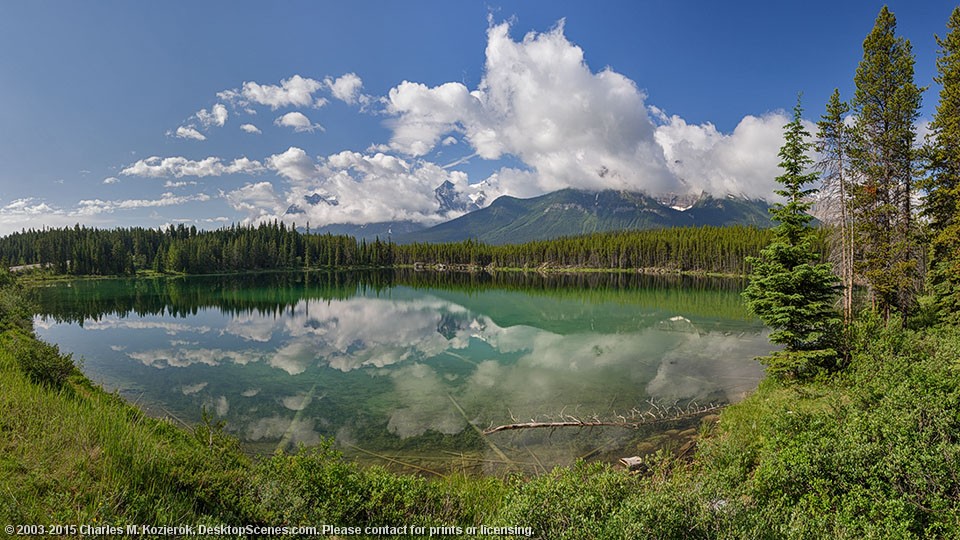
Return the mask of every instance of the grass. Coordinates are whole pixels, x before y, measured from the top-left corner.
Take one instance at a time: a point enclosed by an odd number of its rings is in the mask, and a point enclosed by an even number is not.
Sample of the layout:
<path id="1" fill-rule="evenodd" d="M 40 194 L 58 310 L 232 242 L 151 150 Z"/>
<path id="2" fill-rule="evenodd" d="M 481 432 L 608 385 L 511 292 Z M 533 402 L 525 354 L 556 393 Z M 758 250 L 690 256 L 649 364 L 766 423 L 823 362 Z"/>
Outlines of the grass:
<path id="1" fill-rule="evenodd" d="M 6 346 L 0 352 L 0 434 L 0 492 L 10 504 L 0 505 L 0 521 L 7 523 L 117 523 L 175 524 L 195 521 L 210 510 L 204 488 L 227 480 L 231 472 L 244 471 L 249 464 L 237 459 L 233 464 L 214 463 L 216 454 L 205 451 L 191 435 L 163 421 L 149 418 L 117 397 L 92 387 L 80 374 L 73 375 L 58 388 L 48 384 L 38 384 L 22 371 Z M 215 515 L 228 516 L 229 506 L 214 500 Z M 11 340 L 11 335 L 3 335 L 3 341 Z"/>

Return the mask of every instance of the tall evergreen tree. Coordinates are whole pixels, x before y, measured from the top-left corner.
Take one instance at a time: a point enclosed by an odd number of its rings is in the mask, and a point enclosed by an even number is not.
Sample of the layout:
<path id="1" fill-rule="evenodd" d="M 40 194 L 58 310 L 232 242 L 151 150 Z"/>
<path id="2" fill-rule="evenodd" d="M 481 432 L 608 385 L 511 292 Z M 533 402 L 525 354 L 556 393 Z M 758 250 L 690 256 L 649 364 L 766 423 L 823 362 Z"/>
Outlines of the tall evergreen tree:
<path id="1" fill-rule="evenodd" d="M 816 173 L 807 172 L 813 164 L 807 153 L 812 145 L 806 140 L 809 136 L 801 122 L 802 109 L 798 98 L 792 121 L 785 126 L 785 141 L 779 152 L 782 174 L 775 179 L 783 186 L 775 192 L 786 200 L 773 206 L 771 213 L 776 223 L 773 240 L 758 256 L 749 259 L 753 266 L 750 282 L 743 294 L 750 309 L 774 330 L 770 337 L 771 341 L 784 345 L 785 349 L 762 359 L 769 367 L 772 374 L 787 377 L 807 377 L 834 366 L 838 355 L 835 346 L 836 329 L 839 319 L 833 307 L 837 279 L 828 263 L 816 263 L 818 256 L 811 248 L 812 233 L 809 197 L 817 191 L 809 186 L 819 178 Z"/>
<path id="2" fill-rule="evenodd" d="M 853 166 L 862 180 L 853 192 L 856 213 L 856 244 L 860 246 L 859 267 L 868 284 L 875 308 L 887 319 L 895 309 L 900 312 L 904 324 L 914 302 L 919 276 L 918 249 L 911 218 L 914 168 L 914 122 L 918 118 L 922 91 L 914 83 L 914 59 L 909 41 L 896 36 L 896 19 L 887 7 L 883 7 L 863 45 L 864 53 L 855 76 L 856 89 L 851 107 L 856 119 L 851 155 Z"/>
<path id="3" fill-rule="evenodd" d="M 938 75 L 935 80 L 941 87 L 937 109 L 930 127 L 931 132 L 924 148 L 925 168 L 928 175 L 923 184 L 927 192 L 923 210 L 929 221 L 931 233 L 929 284 L 939 312 L 953 323 L 960 323 L 960 6 L 952 12 L 947 25 L 949 31 L 944 39 L 937 37 L 937 42 L 940 48 L 937 64 Z"/>

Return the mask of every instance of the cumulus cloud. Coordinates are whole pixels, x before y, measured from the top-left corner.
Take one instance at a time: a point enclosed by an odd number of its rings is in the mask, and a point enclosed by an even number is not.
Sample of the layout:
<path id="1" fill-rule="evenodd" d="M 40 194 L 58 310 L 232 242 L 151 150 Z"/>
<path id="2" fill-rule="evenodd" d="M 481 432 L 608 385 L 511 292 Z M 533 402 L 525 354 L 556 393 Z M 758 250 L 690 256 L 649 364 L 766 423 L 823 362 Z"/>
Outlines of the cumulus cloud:
<path id="1" fill-rule="evenodd" d="M 322 98 L 314 98 L 313 94 L 325 86 L 320 81 L 295 75 L 287 79 L 281 80 L 280 85 L 264 85 L 251 81 L 244 82 L 240 90 L 229 90 L 218 93 L 218 98 L 244 106 L 250 103 L 269 106 L 274 110 L 282 107 L 293 106 L 305 106 L 322 107 L 327 101 Z"/>
<path id="2" fill-rule="evenodd" d="M 179 156 L 162 158 L 157 156 L 153 156 L 137 162 L 121 170 L 120 175 L 156 178 L 172 177 L 179 178 L 189 176 L 201 177 L 214 176 L 220 176 L 226 174 L 257 174 L 264 171 L 263 165 L 259 162 L 243 157 L 236 159 L 226 165 L 219 157 L 208 157 L 202 160 L 196 161 Z"/>
<path id="3" fill-rule="evenodd" d="M 248 215 L 248 219 L 253 220 L 262 217 L 270 217 L 275 216 L 282 212 L 284 207 L 283 201 L 274 193 L 273 186 L 270 182 L 249 183 L 242 187 L 224 194 L 226 201 L 235 209 Z"/>
<path id="4" fill-rule="evenodd" d="M 56 210 L 49 206 L 46 202 L 40 201 L 34 198 L 23 198 L 12 201 L 0 209 L 0 213 L 11 215 L 33 216 L 37 216 L 56 212 Z"/>
<path id="5" fill-rule="evenodd" d="M 565 187 L 665 190 L 676 184 L 654 135 L 656 127 L 644 107 L 645 96 L 631 80 L 608 68 L 595 73 L 587 66 L 582 49 L 565 39 L 562 22 L 547 33 L 528 33 L 519 43 L 511 39 L 507 22 L 489 28 L 484 75 L 479 87 L 472 91 L 463 84 L 451 82 L 430 88 L 422 84 L 405 81 L 388 92 L 386 112 L 393 117 L 391 145 L 395 150 L 415 156 L 426 155 L 449 134 L 461 134 L 481 158 L 493 160 L 508 154 L 516 156 L 538 173 L 523 179 L 537 183 L 532 191 L 547 192 Z M 531 191 L 524 186 L 505 186 L 508 191 Z"/>
<path id="6" fill-rule="evenodd" d="M 334 97 L 348 104 L 356 104 L 361 97 L 360 90 L 363 85 L 361 78 L 353 72 L 344 75 L 334 80 L 330 77 L 324 78 L 324 83 L 330 90 Z"/>
<path id="7" fill-rule="evenodd" d="M 240 129 L 247 133 L 254 134 L 262 134 L 261 130 L 254 125 L 249 123 L 240 125 Z"/>
<path id="8" fill-rule="evenodd" d="M 252 184 L 230 193 L 227 198 L 236 210 L 244 212 L 250 221 L 278 218 L 302 222 L 306 219 L 313 224 L 349 223 L 354 224 L 389 221 L 408 221 L 433 223 L 461 215 L 456 212 L 440 214 L 434 190 L 445 182 L 450 182 L 458 192 L 474 196 L 484 189 L 488 195 L 497 187 L 486 184 L 470 185 L 466 173 L 446 169 L 428 161 L 419 160 L 414 162 L 380 152 L 373 154 L 345 151 L 317 159 L 312 158 L 301 148 L 291 147 L 264 160 L 265 166 L 289 182 L 284 193 L 278 193 L 270 182 Z M 298 209 L 294 214 L 284 215 L 289 208 Z M 324 200 L 316 201 L 318 194 Z"/>
<path id="9" fill-rule="evenodd" d="M 299 181 L 304 181 L 318 176 L 319 170 L 313 160 L 308 156 L 304 150 L 296 147 L 290 147 L 285 152 L 272 155 L 265 160 L 267 167 L 275 171 L 280 175 L 290 180 Z"/>
<path id="10" fill-rule="evenodd" d="M 226 106 L 221 103 L 216 103 L 209 112 L 206 109 L 202 109 L 195 114 L 202 126 L 207 127 L 215 126 L 220 127 L 224 126 L 228 117 L 228 112 Z"/>
<path id="11" fill-rule="evenodd" d="M 646 94 L 631 80 L 608 67 L 595 72 L 588 66 L 582 49 L 565 38 L 563 20 L 547 33 L 530 32 L 517 42 L 510 37 L 508 22 L 489 27 L 483 78 L 475 90 L 455 81 L 432 87 L 406 80 L 390 90 L 384 101 L 391 133 L 390 148 L 416 158 L 461 140 L 472 147 L 475 156 L 492 161 L 508 155 L 518 158 L 527 168 L 503 168 L 486 179 L 488 193 L 529 197 L 564 188 L 641 190 L 651 192 L 735 194 L 753 197 L 769 197 L 779 170 L 777 153 L 782 141 L 782 126 L 789 120 L 780 112 L 745 117 L 731 133 L 722 133 L 711 124 L 694 125 L 646 104 Z"/>
<path id="12" fill-rule="evenodd" d="M 287 113 L 277 118 L 274 123 L 275 125 L 283 127 L 290 127 L 296 132 L 313 132 L 317 130 L 323 131 L 323 127 L 319 124 L 313 124 L 308 117 L 301 113 L 296 111 Z"/>
<path id="13" fill-rule="evenodd" d="M 181 138 L 197 140 L 201 141 L 206 140 L 205 136 L 192 126 L 181 126 L 176 129 L 174 134 L 177 138 Z"/>
<path id="14" fill-rule="evenodd" d="M 114 184 L 119 182 L 119 179 L 116 177 L 107 177 L 101 182 L 104 184 Z"/>
<path id="15" fill-rule="evenodd" d="M 25 228 L 56 227 L 69 227 L 81 221 L 88 224 L 97 225 L 106 225 L 103 221 L 95 217 L 82 217 L 75 211 L 71 211 L 51 205 L 44 201 L 36 198 L 31 197 L 14 200 L 0 207 L 0 234 L 9 234 Z"/>
<path id="16" fill-rule="evenodd" d="M 435 147 L 442 135 L 458 129 L 458 125 L 480 116 L 480 104 L 476 97 L 471 95 L 467 87 L 460 83 L 448 83 L 432 88 L 419 83 L 405 81 L 389 91 L 386 112 L 398 118 L 388 124 L 393 130 L 390 145 L 393 149 L 413 156 L 423 156 Z"/>
<path id="17" fill-rule="evenodd" d="M 776 185 L 775 178 L 780 174 L 777 154 L 783 143 L 783 126 L 791 120 L 785 114 L 777 112 L 761 116 L 745 116 L 731 134 L 722 134 L 713 124 L 690 125 L 677 115 L 664 118 L 665 123 L 657 128 L 655 138 L 662 147 L 671 171 L 680 179 L 693 188 L 717 194 L 729 193 L 751 197 L 770 197 Z M 813 125 L 806 125 L 808 130 L 815 129 Z"/>

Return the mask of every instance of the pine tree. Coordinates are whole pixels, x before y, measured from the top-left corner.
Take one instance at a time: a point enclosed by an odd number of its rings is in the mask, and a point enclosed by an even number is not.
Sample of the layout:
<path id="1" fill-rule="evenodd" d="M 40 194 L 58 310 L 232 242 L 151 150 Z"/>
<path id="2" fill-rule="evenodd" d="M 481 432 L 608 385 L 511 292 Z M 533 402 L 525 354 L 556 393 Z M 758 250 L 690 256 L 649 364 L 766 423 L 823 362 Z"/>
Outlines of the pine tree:
<path id="1" fill-rule="evenodd" d="M 930 273 L 928 277 L 931 291 L 940 314 L 953 323 L 960 323 L 960 7 L 954 9 L 947 24 L 949 31 L 945 39 L 936 38 L 940 49 L 937 63 L 938 75 L 934 80 L 941 85 L 938 107 L 930 126 L 931 131 L 924 149 L 924 167 L 928 175 L 923 184 L 928 193 L 925 199 L 923 211 L 929 222 L 931 233 Z"/>
<path id="2" fill-rule="evenodd" d="M 828 263 L 815 263 L 819 258 L 811 248 L 812 233 L 809 198 L 817 190 L 805 187 L 816 181 L 818 174 L 807 172 L 813 163 L 807 154 L 811 144 L 806 140 L 809 136 L 801 122 L 802 109 L 798 98 L 792 121 L 785 126 L 785 141 L 779 152 L 782 174 L 775 180 L 784 187 L 775 191 L 786 201 L 774 205 L 770 212 L 776 224 L 773 241 L 755 257 L 748 258 L 753 267 L 749 285 L 743 294 L 751 311 L 774 329 L 770 337 L 772 342 L 784 345 L 784 350 L 761 359 L 775 376 L 804 378 L 834 366 L 838 355 L 835 346 L 836 329 L 839 319 L 833 307 L 837 279 Z"/>
<path id="3" fill-rule="evenodd" d="M 888 320 L 893 310 L 899 311 L 904 325 L 914 302 L 919 277 L 918 248 L 912 224 L 912 205 L 914 165 L 914 122 L 918 118 L 922 91 L 914 83 L 914 59 L 909 41 L 895 35 L 896 21 L 894 15 L 884 6 L 863 45 L 864 53 L 854 78 L 856 88 L 851 108 L 856 120 L 851 152 L 852 164 L 862 181 L 853 191 L 856 214 L 855 242 L 860 247 L 859 268 L 868 284 L 875 308 Z"/>

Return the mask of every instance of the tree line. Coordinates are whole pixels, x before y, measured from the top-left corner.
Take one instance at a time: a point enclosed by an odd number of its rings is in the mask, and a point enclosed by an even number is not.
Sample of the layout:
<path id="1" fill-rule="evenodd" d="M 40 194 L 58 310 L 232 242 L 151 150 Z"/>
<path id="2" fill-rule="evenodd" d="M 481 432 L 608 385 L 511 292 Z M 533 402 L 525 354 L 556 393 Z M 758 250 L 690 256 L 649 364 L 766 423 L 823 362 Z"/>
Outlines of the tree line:
<path id="1" fill-rule="evenodd" d="M 394 264 L 395 247 L 390 242 L 358 240 L 349 236 L 328 234 L 320 235 L 304 234 L 282 222 L 275 221 L 254 226 L 234 225 L 212 231 L 204 231 L 182 225 L 165 229 L 121 228 L 106 230 L 81 226 L 25 230 L 0 238 L 0 260 L 8 266 L 38 264 L 52 267 L 56 273 L 75 275 L 132 275 L 139 271 L 151 270 L 158 273 L 179 273 L 196 274 L 258 270 L 323 267 L 385 267 Z"/>
<path id="2" fill-rule="evenodd" d="M 489 245 L 474 240 L 437 244 L 419 243 L 400 245 L 378 239 L 368 241 L 348 236 L 302 232 L 280 221 L 252 226 L 235 225 L 211 231 L 203 231 L 181 225 L 164 229 L 128 228 L 105 230 L 81 226 L 23 231 L 0 238 L 0 260 L 7 266 L 30 264 L 50 265 L 56 273 L 75 275 L 132 275 L 139 271 L 197 274 L 257 270 L 320 268 L 383 268 L 397 265 L 434 264 L 470 265 L 475 267 L 524 268 L 563 267 L 616 269 L 654 268 L 675 271 L 706 272 L 744 275 L 747 270 L 746 257 L 757 254 L 771 239 L 769 230 L 746 226 L 681 228 L 611 232 L 510 245 Z"/>
<path id="3" fill-rule="evenodd" d="M 470 240 L 456 243 L 434 244 L 418 243 L 398 247 L 397 260 L 403 264 L 426 263 L 454 263 L 513 268 L 560 267 L 622 269 L 651 268 L 673 271 L 725 273 L 742 275 L 747 272 L 746 257 L 757 254 L 771 239 L 770 230 L 747 226 L 704 226 L 607 232 L 511 245 L 490 246 Z"/>

